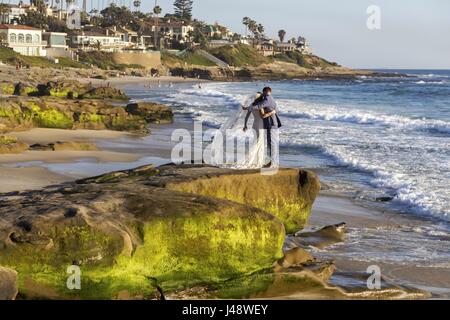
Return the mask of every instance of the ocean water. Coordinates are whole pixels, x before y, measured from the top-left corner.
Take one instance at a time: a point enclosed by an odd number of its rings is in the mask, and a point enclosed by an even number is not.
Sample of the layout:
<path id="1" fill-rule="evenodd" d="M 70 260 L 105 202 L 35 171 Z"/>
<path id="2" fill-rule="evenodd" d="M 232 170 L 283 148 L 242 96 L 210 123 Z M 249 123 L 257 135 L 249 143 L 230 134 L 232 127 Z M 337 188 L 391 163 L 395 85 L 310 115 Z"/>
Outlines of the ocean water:
<path id="1" fill-rule="evenodd" d="M 284 125 L 281 131 L 281 160 L 283 164 L 322 169 L 322 178 L 336 190 L 351 193 L 362 199 L 373 200 L 382 197 L 392 197 L 391 205 L 395 208 L 450 222 L 450 71 L 405 71 L 413 77 L 383 78 L 360 78 L 347 81 L 300 80 L 265 83 L 261 82 L 243 83 L 202 83 L 200 87 L 191 84 L 179 87 L 173 92 L 161 91 L 157 100 L 172 105 L 177 112 L 190 114 L 194 119 L 212 127 L 218 127 L 233 113 L 237 110 L 243 101 L 266 85 L 273 87 L 273 94 L 279 104 L 280 116 Z M 148 92 L 132 92 L 134 98 L 145 98 Z"/>
<path id="2" fill-rule="evenodd" d="M 128 93 L 137 100 L 158 101 L 172 106 L 177 114 L 190 117 L 210 127 L 217 128 L 239 109 L 244 101 L 267 85 L 273 87 L 273 95 L 279 105 L 281 119 L 284 125 L 280 134 L 281 143 L 280 156 L 282 165 L 314 169 L 331 190 L 349 195 L 362 202 L 404 215 L 423 219 L 424 223 L 420 228 L 414 223 L 393 228 L 363 229 L 350 229 L 347 243 L 323 251 L 324 256 L 336 257 L 340 255 L 356 260 L 412 263 L 419 265 L 450 267 L 450 171 L 450 71 L 407 70 L 397 72 L 406 73 L 410 77 L 362 77 L 352 80 L 302 80 L 267 82 L 182 84 L 172 88 L 127 88 Z M 378 202 L 383 196 L 393 200 L 386 202 Z"/>

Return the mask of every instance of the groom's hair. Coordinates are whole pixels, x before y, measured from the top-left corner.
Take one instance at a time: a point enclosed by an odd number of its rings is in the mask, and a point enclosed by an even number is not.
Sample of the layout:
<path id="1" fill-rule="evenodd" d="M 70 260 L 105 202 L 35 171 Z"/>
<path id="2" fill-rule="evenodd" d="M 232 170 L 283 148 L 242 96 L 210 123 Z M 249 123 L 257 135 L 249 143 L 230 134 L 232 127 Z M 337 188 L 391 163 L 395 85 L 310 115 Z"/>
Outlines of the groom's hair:
<path id="1" fill-rule="evenodd" d="M 263 90 L 264 95 L 265 94 L 273 92 L 271 91 L 273 90 L 269 87 L 265 87 Z"/>

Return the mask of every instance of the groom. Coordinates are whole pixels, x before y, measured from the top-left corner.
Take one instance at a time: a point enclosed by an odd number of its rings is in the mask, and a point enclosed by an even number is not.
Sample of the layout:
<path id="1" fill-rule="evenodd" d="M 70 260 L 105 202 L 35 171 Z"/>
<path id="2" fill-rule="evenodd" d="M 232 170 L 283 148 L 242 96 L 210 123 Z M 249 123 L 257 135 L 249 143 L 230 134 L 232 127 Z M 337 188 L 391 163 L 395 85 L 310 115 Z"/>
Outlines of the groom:
<path id="1" fill-rule="evenodd" d="M 262 95 L 260 98 L 256 99 L 252 106 L 252 110 L 258 110 L 261 117 L 262 117 L 267 136 L 267 155 L 270 160 L 271 161 L 263 167 L 268 168 L 274 166 L 278 166 L 279 162 L 279 131 L 278 129 L 282 126 L 279 118 L 277 114 L 278 109 L 275 101 L 272 96 L 272 89 L 269 87 L 264 87 Z"/>

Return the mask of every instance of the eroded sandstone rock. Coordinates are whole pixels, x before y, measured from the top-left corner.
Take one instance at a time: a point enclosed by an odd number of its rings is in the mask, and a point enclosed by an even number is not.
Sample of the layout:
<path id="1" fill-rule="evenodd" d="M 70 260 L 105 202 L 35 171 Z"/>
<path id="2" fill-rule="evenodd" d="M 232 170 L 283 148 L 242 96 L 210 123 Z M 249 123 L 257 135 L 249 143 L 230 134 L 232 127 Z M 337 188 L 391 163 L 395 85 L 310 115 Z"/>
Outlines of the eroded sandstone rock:
<path id="1" fill-rule="evenodd" d="M 80 95 L 79 98 L 84 99 L 98 99 L 119 100 L 125 100 L 125 101 L 129 100 L 129 98 L 122 90 L 112 87 L 96 87 L 98 88 L 93 88 L 90 90 Z"/>
<path id="2" fill-rule="evenodd" d="M 171 123 L 173 119 L 173 113 L 172 109 L 164 105 L 159 104 L 155 103 L 145 102 L 140 102 L 136 103 L 132 103 L 127 105 L 126 110 L 129 114 L 143 117 L 147 122 L 152 123 Z"/>
<path id="3" fill-rule="evenodd" d="M 254 206 L 259 204 L 256 197 L 249 197 L 253 202 L 240 203 L 241 198 L 233 198 L 230 182 L 236 183 L 242 193 L 249 194 L 258 188 L 265 188 L 268 180 L 260 179 L 259 171 L 235 171 L 204 166 L 179 166 L 170 165 L 157 168 L 149 166 L 132 170 L 117 172 L 39 191 L 2 195 L 0 202 L 0 264 L 15 269 L 28 280 L 21 285 L 20 291 L 25 298 L 48 292 L 50 297 L 79 298 L 118 298 L 126 291 L 128 297 L 153 297 L 157 286 L 168 292 L 178 287 L 206 283 L 213 283 L 263 270 L 270 270 L 274 262 L 283 256 L 282 249 L 285 237 L 285 225 L 297 220 L 299 207 L 301 224 L 306 220 L 311 203 L 305 203 L 306 199 L 313 201 L 319 188 L 318 179 L 311 173 L 301 170 L 280 170 L 278 175 L 270 177 L 272 194 L 281 195 L 277 188 L 296 192 L 290 196 L 291 206 L 284 206 L 271 212 Z M 66 267 L 74 263 L 82 270 L 82 291 L 69 291 L 66 286 Z M 208 179 L 216 189 L 225 191 L 209 195 L 195 187 L 208 185 Z M 293 205 L 296 196 L 303 206 Z"/>

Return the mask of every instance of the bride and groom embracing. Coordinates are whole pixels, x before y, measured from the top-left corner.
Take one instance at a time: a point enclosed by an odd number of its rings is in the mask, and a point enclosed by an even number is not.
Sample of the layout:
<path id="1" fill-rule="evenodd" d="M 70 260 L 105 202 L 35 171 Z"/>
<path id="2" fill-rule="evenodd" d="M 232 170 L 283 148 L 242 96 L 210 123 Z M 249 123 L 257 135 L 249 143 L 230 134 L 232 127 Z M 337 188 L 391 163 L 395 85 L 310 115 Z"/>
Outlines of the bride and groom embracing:
<path id="1" fill-rule="evenodd" d="M 256 165 L 265 168 L 278 167 L 279 163 L 279 129 L 282 125 L 278 115 L 278 107 L 272 95 L 272 89 L 269 87 L 265 87 L 262 93 L 258 93 L 254 102 L 247 106 L 241 107 L 248 112 L 245 119 L 244 132 L 248 130 L 247 124 L 250 117 L 252 114 L 254 119 L 252 128 L 255 132 L 257 141 L 255 147 L 257 149 L 255 153 L 255 159 L 251 161 Z M 266 152 L 268 161 L 264 157 Z M 263 147 L 265 141 L 266 148 Z M 257 146 L 261 144 L 261 148 Z"/>
<path id="2" fill-rule="evenodd" d="M 281 123 L 277 114 L 278 109 L 275 101 L 272 96 L 272 92 L 271 88 L 265 87 L 262 93 L 259 93 L 254 101 L 250 103 L 247 101 L 244 105 L 239 107 L 239 111 L 232 114 L 219 130 L 214 130 L 213 139 L 211 143 L 205 152 L 204 161 L 208 164 L 215 166 L 236 169 L 267 169 L 271 172 L 276 172 L 279 165 L 279 130 Z M 248 130 L 247 125 L 251 115 L 253 115 L 253 123 L 252 130 Z M 237 141 L 238 145 L 229 149 L 227 141 Z M 245 112 L 247 113 L 245 118 L 244 131 L 240 124 Z M 248 151 L 245 141 L 250 143 Z M 226 146 L 224 149 L 224 142 Z"/>

